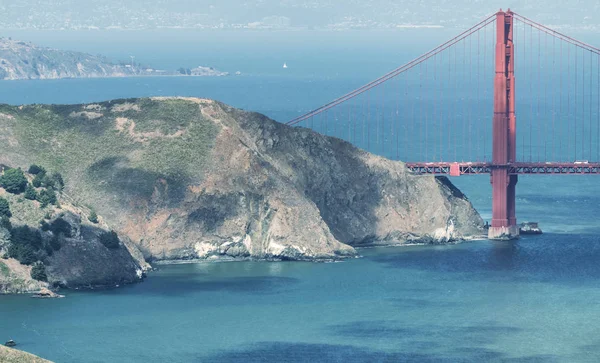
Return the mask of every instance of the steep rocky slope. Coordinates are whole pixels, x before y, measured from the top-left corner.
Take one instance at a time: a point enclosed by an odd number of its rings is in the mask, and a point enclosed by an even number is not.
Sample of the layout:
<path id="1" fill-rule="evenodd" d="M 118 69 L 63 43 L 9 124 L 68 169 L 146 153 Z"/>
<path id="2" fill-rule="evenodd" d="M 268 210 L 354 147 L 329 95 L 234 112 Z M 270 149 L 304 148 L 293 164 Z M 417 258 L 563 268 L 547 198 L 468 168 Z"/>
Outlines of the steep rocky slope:
<path id="1" fill-rule="evenodd" d="M 34 162 L 50 166 L 65 176 L 67 193 L 83 204 L 90 204 L 112 226 L 139 246 L 146 258 L 155 260 L 230 257 L 301 259 L 330 259 L 357 255 L 353 246 L 380 244 L 441 243 L 482 234 L 482 220 L 466 198 L 446 179 L 411 175 L 401 162 L 395 162 L 364 152 L 341 140 L 321 135 L 306 129 L 285 126 L 258 114 L 234 109 L 212 100 L 173 98 L 119 100 L 89 105 L 0 107 L 0 126 L 4 131 L 0 136 L 0 163 L 23 166 Z"/>
<path id="2" fill-rule="evenodd" d="M 39 201 L 27 199 L 24 193 L 10 193 L 0 186 L 0 201 L 8 204 L 10 211 L 7 218 L 6 208 L 0 214 L 0 293 L 23 293 L 39 291 L 44 288 L 51 287 L 85 288 L 99 286 L 109 286 L 140 281 L 144 271 L 148 267 L 136 246 L 125 236 L 110 247 L 101 242 L 103 237 L 110 234 L 107 225 L 101 221 L 88 222 L 89 211 L 73 205 L 68 200 L 67 196 L 57 192 L 57 201 L 52 205 L 42 205 Z M 45 187 L 36 188 L 28 185 L 39 194 L 44 193 Z M 3 170 L 0 180 L 7 174 Z M 34 272 L 37 264 L 38 272 Z"/>

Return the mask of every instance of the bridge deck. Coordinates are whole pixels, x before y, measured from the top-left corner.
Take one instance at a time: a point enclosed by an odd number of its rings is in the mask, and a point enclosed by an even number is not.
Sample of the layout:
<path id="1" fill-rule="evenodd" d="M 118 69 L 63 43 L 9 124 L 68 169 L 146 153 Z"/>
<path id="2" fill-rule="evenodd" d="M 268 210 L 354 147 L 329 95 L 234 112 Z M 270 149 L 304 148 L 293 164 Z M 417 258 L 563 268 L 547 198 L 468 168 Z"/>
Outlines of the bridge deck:
<path id="1" fill-rule="evenodd" d="M 600 163 L 577 162 L 567 163 L 561 163 L 545 162 L 541 163 L 521 162 L 507 164 L 510 175 L 524 174 L 563 174 L 567 175 L 572 174 L 580 175 L 593 174 L 600 174 Z M 498 166 L 488 162 L 407 162 L 406 165 L 408 169 L 417 174 L 430 174 L 443 175 L 445 174 L 453 176 L 480 174 L 489 174 L 492 170 Z"/>

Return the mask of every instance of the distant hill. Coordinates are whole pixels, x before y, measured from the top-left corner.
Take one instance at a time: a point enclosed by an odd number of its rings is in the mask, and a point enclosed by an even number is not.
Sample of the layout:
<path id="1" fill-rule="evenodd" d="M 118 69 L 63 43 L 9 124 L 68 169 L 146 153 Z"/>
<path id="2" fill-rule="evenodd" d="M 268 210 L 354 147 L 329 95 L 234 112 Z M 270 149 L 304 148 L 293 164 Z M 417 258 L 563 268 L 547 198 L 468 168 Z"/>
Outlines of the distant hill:
<path id="1" fill-rule="evenodd" d="M 0 1 L 0 29 L 67 29 L 71 30 L 90 29 L 158 29 L 162 28 L 227 29 L 279 29 L 302 28 L 329 29 L 372 29 L 393 28 L 404 25 L 437 25 L 449 28 L 461 28 L 470 27 L 483 17 L 501 8 L 511 7 L 515 11 L 550 26 L 593 31 L 600 27 L 597 15 L 600 10 L 600 2 L 575 0 L 539 0 L 517 1 L 493 0 L 481 1 L 453 0 L 416 0 L 406 1 L 384 0 L 257 0 L 222 0 L 218 1 L 198 0 L 134 0 L 128 1 L 106 0 L 21 0 L 17 1 Z"/>
<path id="2" fill-rule="evenodd" d="M 43 79 L 78 78 L 118 77 L 145 76 L 223 76 L 229 74 L 209 67 L 199 67 L 192 69 L 181 68 L 177 71 L 173 70 L 169 71 L 159 70 L 132 62 L 115 64 L 105 57 L 78 52 L 61 50 L 37 46 L 31 43 L 4 38 L 0 38 L 0 80 Z"/>

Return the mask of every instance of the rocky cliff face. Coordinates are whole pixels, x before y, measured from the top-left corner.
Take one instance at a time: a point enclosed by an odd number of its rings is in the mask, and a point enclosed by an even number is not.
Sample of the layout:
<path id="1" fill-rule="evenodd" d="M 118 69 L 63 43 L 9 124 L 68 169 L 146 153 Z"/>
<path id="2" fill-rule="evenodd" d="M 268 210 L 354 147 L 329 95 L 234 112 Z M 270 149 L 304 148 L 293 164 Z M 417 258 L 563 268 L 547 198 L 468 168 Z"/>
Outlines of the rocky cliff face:
<path id="1" fill-rule="evenodd" d="M 116 245 L 108 247 L 101 242 L 101 236 L 109 232 L 104 222 L 92 223 L 86 220 L 88 213 L 71 204 L 60 194 L 57 206 L 51 205 L 44 207 L 37 201 L 24 198 L 22 194 L 10 194 L 0 187 L 0 197 L 9 201 L 12 215 L 8 224 L 5 219 L 0 225 L 0 293 L 19 293 L 36 292 L 49 287 L 84 288 L 103 286 L 112 286 L 140 281 L 145 270 L 149 267 L 136 247 L 125 237 Z M 32 270 L 36 264 L 42 264 L 45 278 L 34 277 Z M 30 254 L 15 253 L 14 246 L 27 247 Z M 32 232 L 25 235 L 23 227 Z"/>
<path id="2" fill-rule="evenodd" d="M 339 139 L 324 136 L 305 129 L 285 126 L 258 114 L 237 110 L 217 102 L 203 99 L 157 98 L 153 99 L 120 100 L 93 105 L 0 107 L 0 124 L 5 130 L 5 142 L 0 144 L 0 162 L 34 162 L 53 165 L 65 176 L 68 194 L 91 205 L 122 234 L 128 236 L 142 251 L 147 259 L 158 260 L 172 259 L 251 258 L 308 260 L 342 258 L 356 255 L 355 246 L 419 243 L 444 243 L 482 234 L 482 220 L 466 198 L 447 179 L 411 175 L 401 162 L 395 162 L 367 153 Z"/>

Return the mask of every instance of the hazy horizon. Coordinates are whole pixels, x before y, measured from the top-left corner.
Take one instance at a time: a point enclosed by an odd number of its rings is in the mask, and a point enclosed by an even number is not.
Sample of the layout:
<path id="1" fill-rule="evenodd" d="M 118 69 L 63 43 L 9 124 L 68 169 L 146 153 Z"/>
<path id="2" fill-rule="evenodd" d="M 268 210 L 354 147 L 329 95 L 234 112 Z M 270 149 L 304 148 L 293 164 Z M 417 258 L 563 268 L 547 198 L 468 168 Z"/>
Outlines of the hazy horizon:
<path id="1" fill-rule="evenodd" d="M 135 0 L 124 3 L 114 0 L 91 0 L 87 1 L 67 0 L 10 0 L 0 2 L 0 29 L 53 29 L 57 30 L 106 29 L 149 29 L 172 28 L 195 29 L 322 29 L 334 30 L 357 29 L 390 29 L 406 27 L 425 27 L 464 28 L 501 8 L 509 8 L 554 28 L 584 31 L 593 31 L 600 28 L 600 2 L 570 0 L 549 2 L 540 0 L 523 1 L 439 0 L 425 2 L 421 0 L 396 2 L 391 0 L 250 0 L 242 2 L 234 0 L 202 0 L 198 1 L 184 0 L 153 0 L 147 1 Z"/>

